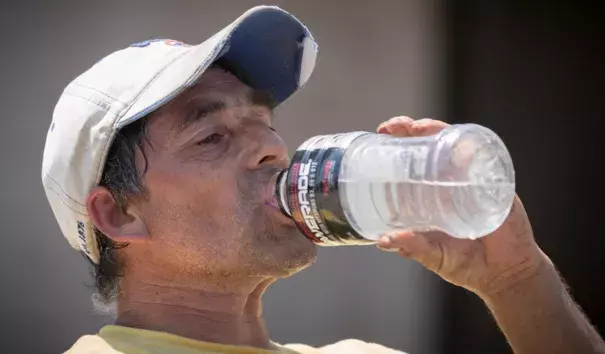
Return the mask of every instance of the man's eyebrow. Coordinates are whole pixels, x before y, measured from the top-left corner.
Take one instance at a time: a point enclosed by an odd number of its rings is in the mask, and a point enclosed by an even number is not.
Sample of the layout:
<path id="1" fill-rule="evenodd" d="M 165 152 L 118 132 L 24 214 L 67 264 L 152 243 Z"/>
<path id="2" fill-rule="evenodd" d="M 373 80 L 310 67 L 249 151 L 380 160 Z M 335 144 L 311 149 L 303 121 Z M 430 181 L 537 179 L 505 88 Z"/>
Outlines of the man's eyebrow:
<path id="1" fill-rule="evenodd" d="M 183 118 L 177 121 L 175 125 L 174 130 L 177 134 L 183 131 L 193 124 L 212 114 L 220 111 L 226 109 L 226 103 L 222 101 L 214 100 L 200 100 L 194 99 L 189 101 L 187 105 L 189 106 L 186 110 Z"/>

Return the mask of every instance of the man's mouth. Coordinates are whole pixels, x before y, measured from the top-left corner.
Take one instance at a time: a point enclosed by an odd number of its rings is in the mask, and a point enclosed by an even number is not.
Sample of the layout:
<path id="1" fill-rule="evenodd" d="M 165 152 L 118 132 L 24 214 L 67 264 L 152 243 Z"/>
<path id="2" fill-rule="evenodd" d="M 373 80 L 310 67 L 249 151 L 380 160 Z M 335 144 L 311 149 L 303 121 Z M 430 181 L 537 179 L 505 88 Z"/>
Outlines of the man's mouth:
<path id="1" fill-rule="evenodd" d="M 280 208 L 277 202 L 275 195 L 276 194 L 271 192 L 273 191 L 269 191 L 270 194 L 268 198 L 265 203 L 265 204 L 275 208 L 275 209 L 280 210 Z M 270 185 L 268 188 L 271 190 L 275 188 L 275 187 Z"/>
<path id="2" fill-rule="evenodd" d="M 276 189 L 277 177 L 277 173 L 273 176 L 272 176 L 267 185 L 265 191 L 265 204 L 274 208 L 281 211 L 278 203 L 276 197 Z"/>

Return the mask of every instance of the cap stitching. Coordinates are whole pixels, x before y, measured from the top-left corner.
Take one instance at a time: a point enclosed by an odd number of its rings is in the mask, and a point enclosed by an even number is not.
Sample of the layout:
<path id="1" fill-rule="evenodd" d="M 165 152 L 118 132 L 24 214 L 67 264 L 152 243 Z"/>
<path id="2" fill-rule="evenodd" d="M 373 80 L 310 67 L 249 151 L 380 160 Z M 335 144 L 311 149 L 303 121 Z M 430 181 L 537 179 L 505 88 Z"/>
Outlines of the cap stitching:
<path id="1" fill-rule="evenodd" d="M 59 190 L 69 199 L 75 203 L 81 206 L 85 207 L 85 204 L 83 204 L 79 202 L 70 196 L 67 192 L 63 190 L 58 181 L 57 181 L 50 175 L 46 172 L 45 171 L 45 176 L 49 178 L 51 181 L 55 183 Z"/>
<path id="2" fill-rule="evenodd" d="M 88 215 L 75 209 L 70 204 L 65 201 L 63 197 L 65 194 L 57 192 L 56 190 L 49 186 L 47 186 L 47 189 L 52 192 L 59 196 L 59 200 L 68 208 L 75 213 L 88 218 Z"/>
<path id="3" fill-rule="evenodd" d="M 111 103 L 104 100 L 99 99 L 101 100 L 96 101 L 92 99 L 78 95 L 77 95 L 70 93 L 64 93 L 65 96 L 68 96 L 81 99 L 89 102 L 95 105 L 100 108 L 104 111 L 111 113 L 115 116 L 119 115 L 121 113 L 114 111 L 110 106 L 109 108 L 104 105 L 101 104 L 101 102 L 106 104 L 107 105 L 112 106 L 112 104 Z"/>
<path id="4" fill-rule="evenodd" d="M 96 92 L 108 98 L 113 101 L 115 101 L 122 104 L 122 105 L 127 106 L 128 104 L 116 98 L 111 96 L 104 92 L 97 89 L 96 88 L 85 85 L 82 84 L 76 81 L 72 82 L 72 85 L 76 85 Z"/>

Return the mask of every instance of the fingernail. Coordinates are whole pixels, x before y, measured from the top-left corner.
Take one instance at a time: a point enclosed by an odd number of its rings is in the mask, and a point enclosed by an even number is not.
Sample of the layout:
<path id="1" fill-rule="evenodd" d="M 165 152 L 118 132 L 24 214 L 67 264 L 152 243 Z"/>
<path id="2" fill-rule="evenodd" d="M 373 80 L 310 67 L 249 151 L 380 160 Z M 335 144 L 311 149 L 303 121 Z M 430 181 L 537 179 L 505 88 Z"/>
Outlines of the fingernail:
<path id="1" fill-rule="evenodd" d="M 386 235 L 381 237 L 380 238 L 377 243 L 377 247 L 380 249 L 384 251 L 395 252 L 397 251 L 397 248 L 392 247 L 392 239 L 390 236 Z"/>
<path id="2" fill-rule="evenodd" d="M 409 117 L 405 116 L 398 116 L 400 117 L 395 117 L 391 120 L 395 122 L 406 123 L 412 123 L 413 121 L 414 120 Z"/>
<path id="3" fill-rule="evenodd" d="M 384 235 L 379 238 L 378 243 L 379 244 L 382 246 L 387 246 L 391 244 L 392 242 L 392 238 L 388 235 Z"/>

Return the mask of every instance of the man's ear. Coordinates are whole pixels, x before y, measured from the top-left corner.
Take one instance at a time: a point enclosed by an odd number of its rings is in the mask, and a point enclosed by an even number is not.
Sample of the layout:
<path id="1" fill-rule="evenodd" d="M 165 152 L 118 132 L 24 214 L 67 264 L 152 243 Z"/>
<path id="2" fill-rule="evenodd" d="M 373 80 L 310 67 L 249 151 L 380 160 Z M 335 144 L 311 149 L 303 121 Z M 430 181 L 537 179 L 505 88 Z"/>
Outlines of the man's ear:
<path id="1" fill-rule="evenodd" d="M 90 192 L 87 198 L 86 205 L 88 214 L 93 224 L 104 234 L 114 241 L 120 243 L 124 242 L 129 243 L 137 242 L 147 240 L 149 236 L 147 228 L 143 220 L 133 208 L 127 208 L 123 211 L 113 196 L 106 187 L 94 187 Z"/>

